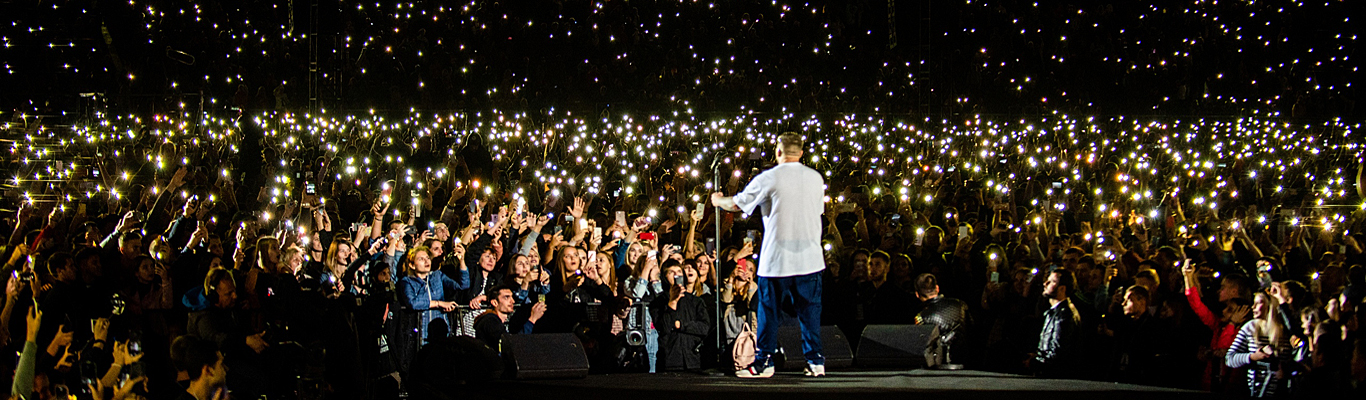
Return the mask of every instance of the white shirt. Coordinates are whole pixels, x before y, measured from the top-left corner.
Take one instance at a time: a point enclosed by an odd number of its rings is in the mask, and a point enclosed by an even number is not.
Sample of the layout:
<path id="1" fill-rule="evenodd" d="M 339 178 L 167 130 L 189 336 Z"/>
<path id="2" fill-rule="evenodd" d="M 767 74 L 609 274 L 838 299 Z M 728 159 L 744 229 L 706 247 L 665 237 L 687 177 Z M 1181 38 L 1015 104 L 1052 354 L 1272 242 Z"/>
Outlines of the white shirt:
<path id="1" fill-rule="evenodd" d="M 823 212 L 824 190 L 823 178 L 818 172 L 798 162 L 780 163 L 755 177 L 742 192 L 733 197 L 734 202 L 745 214 L 754 214 L 757 207 L 762 215 L 765 232 L 761 245 L 757 276 L 773 278 L 805 275 L 822 271 L 825 267 L 821 242 L 822 226 L 820 217 Z"/>

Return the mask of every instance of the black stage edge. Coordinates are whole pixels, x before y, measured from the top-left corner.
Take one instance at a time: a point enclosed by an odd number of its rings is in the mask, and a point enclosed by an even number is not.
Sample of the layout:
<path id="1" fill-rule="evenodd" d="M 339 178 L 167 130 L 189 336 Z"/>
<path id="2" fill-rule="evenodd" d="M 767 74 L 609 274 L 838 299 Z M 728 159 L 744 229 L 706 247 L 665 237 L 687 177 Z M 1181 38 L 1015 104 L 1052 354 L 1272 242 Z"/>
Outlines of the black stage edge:
<path id="1" fill-rule="evenodd" d="M 1016 375 L 975 371 L 910 370 L 906 371 L 873 371 L 831 372 L 824 378 L 806 378 L 800 372 L 780 373 L 769 379 L 745 379 L 684 373 L 590 375 L 587 379 L 528 381 L 510 381 L 494 385 L 496 389 L 466 393 L 475 398 L 543 400 L 550 398 L 621 400 L 641 400 L 772 399 L 791 400 L 814 399 L 829 400 L 855 398 L 861 400 L 923 398 L 944 399 L 1027 398 L 1109 400 L 1161 398 L 1165 400 L 1190 399 L 1211 399 L 1219 396 L 1204 392 L 1081 380 L 1045 379 Z"/>

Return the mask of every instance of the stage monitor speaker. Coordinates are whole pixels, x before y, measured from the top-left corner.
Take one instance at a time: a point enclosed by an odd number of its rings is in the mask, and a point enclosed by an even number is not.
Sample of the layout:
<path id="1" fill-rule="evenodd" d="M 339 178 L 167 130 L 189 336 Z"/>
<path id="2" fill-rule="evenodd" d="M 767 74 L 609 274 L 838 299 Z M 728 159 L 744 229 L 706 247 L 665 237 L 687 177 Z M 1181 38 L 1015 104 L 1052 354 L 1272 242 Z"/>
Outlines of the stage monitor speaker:
<path id="1" fill-rule="evenodd" d="M 793 371 L 800 371 L 806 368 L 800 327 L 796 326 L 781 326 L 778 331 L 778 342 L 780 355 L 774 357 L 775 364 L 780 370 Z M 820 331 L 826 368 L 846 368 L 853 365 L 853 355 L 849 342 L 842 331 L 836 326 L 829 325 L 821 327 Z"/>
<path id="2" fill-rule="evenodd" d="M 942 356 L 938 327 L 934 325 L 868 325 L 863 331 L 857 351 L 856 361 L 859 367 L 886 367 L 933 368 L 941 364 Z"/>
<path id="3" fill-rule="evenodd" d="M 544 379 L 583 378 L 587 376 L 589 371 L 589 364 L 583 345 L 573 333 L 555 333 L 553 334 L 504 334 L 502 341 L 502 354 L 506 365 L 505 372 L 511 377 L 518 379 Z"/>

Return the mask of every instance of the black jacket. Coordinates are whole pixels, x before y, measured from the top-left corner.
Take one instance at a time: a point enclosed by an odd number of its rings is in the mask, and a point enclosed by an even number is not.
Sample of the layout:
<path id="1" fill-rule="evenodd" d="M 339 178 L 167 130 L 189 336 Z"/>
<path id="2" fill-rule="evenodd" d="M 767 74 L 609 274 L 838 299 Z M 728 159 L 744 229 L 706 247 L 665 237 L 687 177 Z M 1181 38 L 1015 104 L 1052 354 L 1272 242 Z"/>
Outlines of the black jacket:
<path id="1" fill-rule="evenodd" d="M 651 305 L 653 322 L 659 334 L 658 369 L 665 370 L 696 370 L 701 369 L 700 347 L 704 338 L 708 335 L 710 328 L 710 317 L 703 300 L 689 293 L 685 293 L 679 301 L 676 309 L 668 307 L 669 299 L 665 296 L 658 296 Z M 675 321 L 679 327 L 675 329 Z"/>
<path id="2" fill-rule="evenodd" d="M 1067 375 L 1072 372 L 1074 354 L 1077 350 L 1079 334 L 1077 327 L 1079 322 L 1077 312 L 1069 300 L 1065 300 L 1044 312 L 1044 320 L 1034 361 L 1038 364 L 1038 370 L 1041 374 L 1049 376 Z"/>
<path id="3" fill-rule="evenodd" d="M 969 313 L 967 304 L 958 299 L 946 297 L 942 294 L 923 303 L 924 307 L 915 318 L 917 324 L 933 324 L 939 328 L 940 334 L 946 341 L 950 343 L 961 334 L 971 323 L 971 317 Z"/>

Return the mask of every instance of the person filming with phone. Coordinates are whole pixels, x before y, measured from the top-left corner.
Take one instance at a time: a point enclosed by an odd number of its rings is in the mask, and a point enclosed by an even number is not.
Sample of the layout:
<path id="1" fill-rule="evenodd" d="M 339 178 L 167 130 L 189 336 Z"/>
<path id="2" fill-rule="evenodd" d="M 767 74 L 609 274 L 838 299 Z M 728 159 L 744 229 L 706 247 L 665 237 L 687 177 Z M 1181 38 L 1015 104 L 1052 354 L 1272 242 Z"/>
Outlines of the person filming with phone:
<path id="1" fill-rule="evenodd" d="M 733 212 L 760 213 L 767 234 L 762 237 L 758 269 L 757 348 L 754 363 L 736 373 L 739 378 L 769 378 L 775 373 L 771 357 L 777 350 L 777 336 L 781 299 L 791 297 L 796 307 L 801 329 L 808 376 L 823 376 L 825 363 L 820 335 L 822 272 L 825 267 L 821 244 L 822 232 L 821 215 L 824 209 L 824 181 L 819 172 L 800 163 L 804 144 L 800 136 L 789 132 L 777 136 L 775 151 L 778 165 L 757 175 L 741 192 L 730 198 L 718 192 L 711 195 L 712 205 Z"/>

